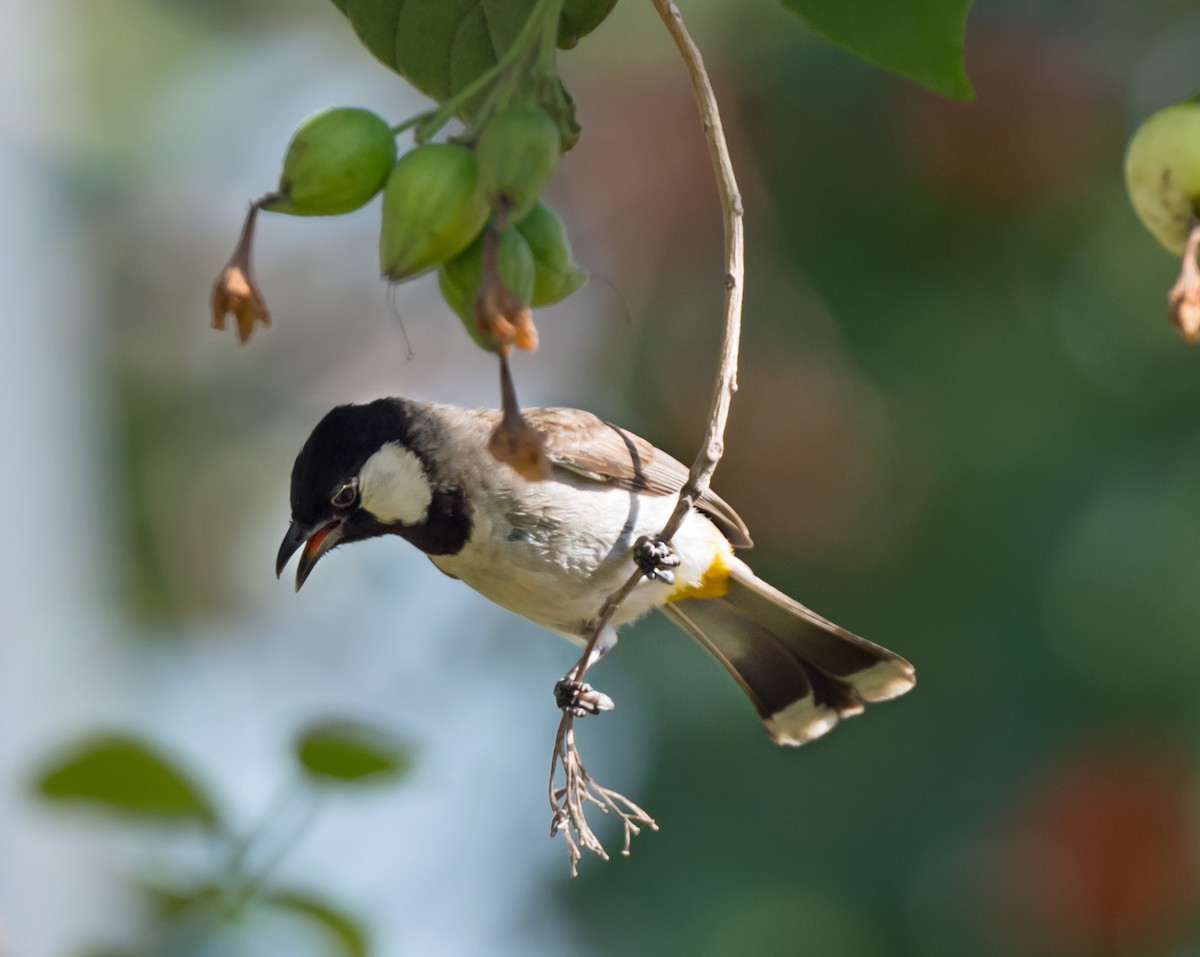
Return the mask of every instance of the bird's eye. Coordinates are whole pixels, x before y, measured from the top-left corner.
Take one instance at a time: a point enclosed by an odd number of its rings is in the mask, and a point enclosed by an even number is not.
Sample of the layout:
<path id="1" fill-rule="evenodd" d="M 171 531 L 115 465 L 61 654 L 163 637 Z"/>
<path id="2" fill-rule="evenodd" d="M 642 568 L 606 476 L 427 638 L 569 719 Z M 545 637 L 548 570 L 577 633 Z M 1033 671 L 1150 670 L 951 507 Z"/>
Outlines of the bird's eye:
<path id="1" fill-rule="evenodd" d="M 334 495 L 331 500 L 332 505 L 338 508 L 347 508 L 353 505 L 357 498 L 357 481 L 351 481 L 341 486 Z"/>

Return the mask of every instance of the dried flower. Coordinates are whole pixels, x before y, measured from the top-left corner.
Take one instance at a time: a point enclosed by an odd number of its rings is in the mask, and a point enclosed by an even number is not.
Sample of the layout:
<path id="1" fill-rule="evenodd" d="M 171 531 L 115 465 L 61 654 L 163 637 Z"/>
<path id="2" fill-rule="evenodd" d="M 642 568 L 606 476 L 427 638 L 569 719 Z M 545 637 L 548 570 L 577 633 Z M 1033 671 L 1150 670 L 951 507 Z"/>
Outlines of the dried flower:
<path id="1" fill-rule="evenodd" d="M 527 351 L 535 351 L 538 346 L 538 335 L 528 303 L 533 288 L 535 271 L 532 256 L 525 241 L 515 230 L 502 233 L 499 222 L 494 222 L 484 234 L 482 248 L 481 279 L 473 310 L 477 327 L 482 339 L 503 356 L 512 345 Z M 506 236 L 514 246 L 519 246 L 525 254 L 522 258 L 527 267 L 522 276 L 530 294 L 523 297 L 512 291 L 502 278 L 501 257 L 502 241 Z"/>
<path id="2" fill-rule="evenodd" d="M 251 205 L 244 223 L 238 243 L 231 258 L 214 282 L 210 299 L 213 328 L 223 331 L 226 327 L 226 317 L 232 315 L 236 320 L 238 337 L 242 344 L 248 342 L 257 323 L 269 325 L 270 317 L 265 301 L 254 279 L 251 263 L 252 246 L 257 216 L 262 200 Z"/>
<path id="3" fill-rule="evenodd" d="M 1184 252 L 1179 276 L 1168 296 L 1170 318 L 1186 339 L 1191 342 L 1200 341 L 1200 269 L 1197 264 L 1197 253 L 1200 248 L 1200 220 L 1194 220 Z"/>
<path id="4" fill-rule="evenodd" d="M 489 452 L 496 460 L 507 464 L 523 477 L 531 482 L 550 478 L 551 467 L 542 433 L 530 425 L 521 412 L 517 399 L 507 357 L 507 347 L 499 351 L 501 382 L 502 418 L 490 436 L 488 446 Z"/>
<path id="5" fill-rule="evenodd" d="M 506 351 L 511 345 L 527 351 L 535 351 L 538 346 L 538 333 L 533 323 L 531 309 L 502 282 L 497 274 L 486 278 L 474 305 L 475 320 L 485 341 L 497 343 L 497 351 Z"/>
<path id="6" fill-rule="evenodd" d="M 541 433 L 532 427 L 520 414 L 513 420 L 503 419 L 493 432 L 488 443 L 489 452 L 498 461 L 506 463 L 524 478 L 530 481 L 544 480 L 549 477 L 551 466 L 545 451 L 544 439 Z"/>

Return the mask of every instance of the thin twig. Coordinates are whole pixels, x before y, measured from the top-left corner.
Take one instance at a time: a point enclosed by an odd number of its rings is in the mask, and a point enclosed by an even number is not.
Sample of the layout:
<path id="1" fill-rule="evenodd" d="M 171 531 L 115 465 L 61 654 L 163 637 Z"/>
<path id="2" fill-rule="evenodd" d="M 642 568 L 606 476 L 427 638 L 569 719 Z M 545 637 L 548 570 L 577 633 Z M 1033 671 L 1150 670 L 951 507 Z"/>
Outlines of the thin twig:
<path id="1" fill-rule="evenodd" d="M 549 801 L 554 810 L 550 830 L 552 838 L 561 831 L 567 844 L 572 878 L 577 875 L 581 849 L 588 849 L 606 861 L 610 857 L 586 820 L 586 804 L 590 804 L 606 814 L 612 811 L 622 822 L 624 833 L 623 856 L 629 856 L 632 837 L 640 834 L 642 825 L 658 831 L 658 825 L 643 809 L 619 793 L 599 785 L 583 766 L 575 741 L 570 712 L 565 712 L 557 733 L 548 788 Z M 563 771 L 563 785 L 555 788 L 556 769 L 560 763 Z"/>
<path id="2" fill-rule="evenodd" d="M 724 433 L 733 396 L 737 389 L 737 374 L 744 286 L 744 236 L 742 200 L 736 181 L 714 93 L 699 51 L 684 26 L 678 8 L 668 0 L 652 0 L 672 37 L 687 67 L 695 98 L 699 107 L 719 191 L 723 217 L 725 256 L 724 332 L 720 355 L 720 363 L 710 408 L 709 422 L 703 444 L 679 497 L 676 509 L 660 534 L 661 540 L 669 542 L 697 500 L 707 489 L 724 450 Z"/>
<path id="3" fill-rule="evenodd" d="M 658 536 L 661 542 L 669 543 L 696 502 L 707 489 L 724 450 L 724 432 L 733 395 L 737 389 L 737 374 L 744 278 L 744 232 L 742 203 L 720 118 L 715 96 L 699 50 L 685 28 L 678 8 L 669 0 L 651 0 L 675 43 L 687 69 L 704 128 L 720 196 L 724 229 L 725 262 L 724 330 L 719 367 L 704 441 L 681 491 L 674 511 Z M 625 825 L 625 850 L 628 855 L 630 836 L 638 833 L 637 822 L 658 828 L 645 812 L 615 792 L 597 786 L 584 768 L 574 741 L 572 711 L 564 707 L 556 737 L 549 787 L 553 815 L 551 833 L 564 832 L 574 876 L 581 846 L 608 859 L 586 820 L 584 810 L 587 802 L 616 811 Z M 601 633 L 644 575 L 637 566 L 626 583 L 605 601 L 590 632 L 583 654 L 569 674 L 570 679 L 581 683 Z M 565 786 L 555 788 L 556 771 L 561 764 Z"/>

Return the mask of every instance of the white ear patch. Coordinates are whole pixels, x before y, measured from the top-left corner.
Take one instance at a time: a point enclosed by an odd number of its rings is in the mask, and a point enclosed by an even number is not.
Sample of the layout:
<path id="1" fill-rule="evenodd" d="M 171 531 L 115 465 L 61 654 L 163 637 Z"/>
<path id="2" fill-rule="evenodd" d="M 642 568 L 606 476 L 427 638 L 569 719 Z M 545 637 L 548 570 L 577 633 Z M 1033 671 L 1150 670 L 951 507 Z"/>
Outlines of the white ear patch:
<path id="1" fill-rule="evenodd" d="M 420 461 L 416 455 L 398 443 L 387 443 L 366 461 L 359 475 L 359 486 L 362 506 L 382 522 L 398 522 L 411 525 L 421 522 L 426 516 L 433 497 L 433 493 Z"/>

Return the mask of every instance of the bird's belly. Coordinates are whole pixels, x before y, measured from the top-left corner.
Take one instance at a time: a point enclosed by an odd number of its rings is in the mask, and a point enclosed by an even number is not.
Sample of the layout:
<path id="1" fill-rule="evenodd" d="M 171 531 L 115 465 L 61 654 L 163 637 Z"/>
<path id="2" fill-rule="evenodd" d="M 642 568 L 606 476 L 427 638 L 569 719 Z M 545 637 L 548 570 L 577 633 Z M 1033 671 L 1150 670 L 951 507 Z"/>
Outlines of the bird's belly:
<path id="1" fill-rule="evenodd" d="M 563 488 L 555 491 L 553 508 L 540 508 L 537 498 L 531 495 L 516 512 L 495 511 L 489 520 L 477 520 L 471 539 L 457 555 L 430 556 L 440 569 L 458 578 L 495 603 L 567 637 L 579 637 L 595 619 L 606 598 L 623 585 L 633 571 L 633 545 L 641 535 L 658 533 L 674 507 L 674 498 L 652 498 L 612 488 L 574 490 L 570 509 L 563 509 Z M 636 619 L 666 601 L 677 588 L 700 583 L 718 551 L 726 555 L 730 549 L 718 530 L 704 517 L 695 513 L 685 521 L 674 541 L 683 563 L 675 570 L 677 585 L 643 579 L 622 606 L 612 622 L 617 626 Z M 565 513 L 573 518 L 569 524 L 557 519 Z"/>

